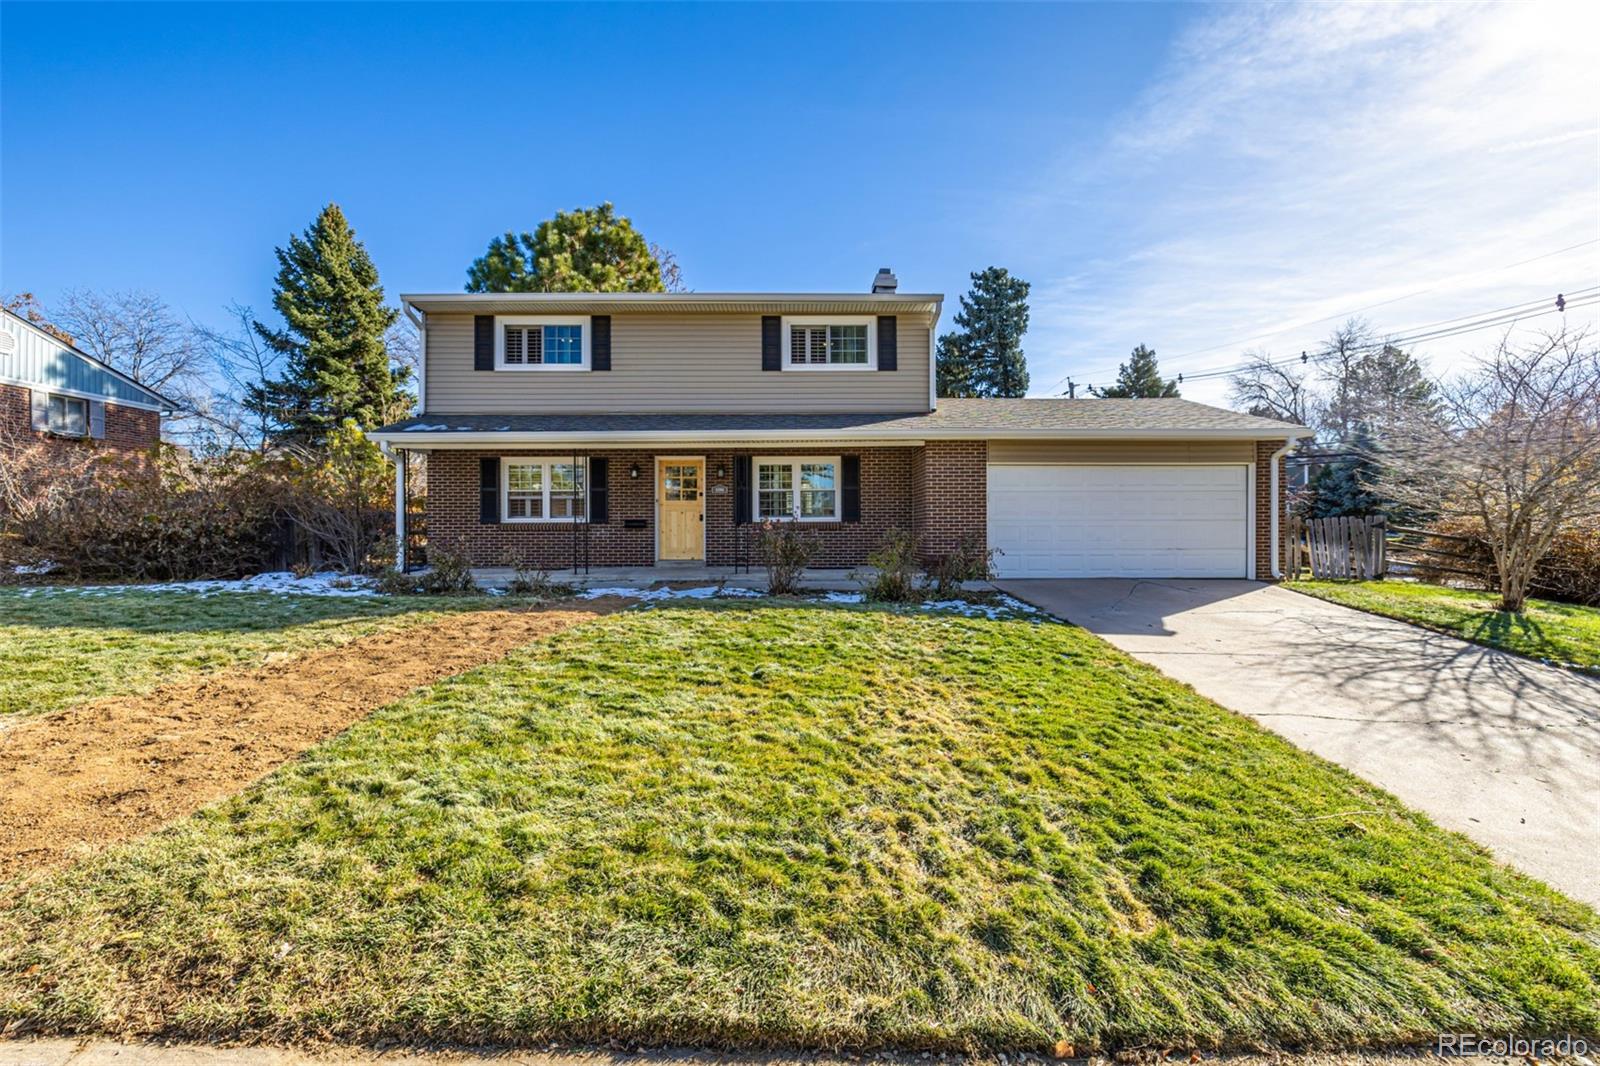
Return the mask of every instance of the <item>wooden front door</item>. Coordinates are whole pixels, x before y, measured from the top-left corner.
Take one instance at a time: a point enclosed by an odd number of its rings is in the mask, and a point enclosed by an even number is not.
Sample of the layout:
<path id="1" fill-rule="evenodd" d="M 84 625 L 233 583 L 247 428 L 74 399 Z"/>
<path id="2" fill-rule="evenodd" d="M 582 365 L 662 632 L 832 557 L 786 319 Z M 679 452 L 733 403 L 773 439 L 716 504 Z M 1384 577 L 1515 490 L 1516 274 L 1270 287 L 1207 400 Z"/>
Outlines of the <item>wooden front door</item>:
<path id="1" fill-rule="evenodd" d="M 658 557 L 663 560 L 699 560 L 704 558 L 704 461 L 700 459 L 660 459 L 658 463 L 658 488 L 659 542 Z"/>

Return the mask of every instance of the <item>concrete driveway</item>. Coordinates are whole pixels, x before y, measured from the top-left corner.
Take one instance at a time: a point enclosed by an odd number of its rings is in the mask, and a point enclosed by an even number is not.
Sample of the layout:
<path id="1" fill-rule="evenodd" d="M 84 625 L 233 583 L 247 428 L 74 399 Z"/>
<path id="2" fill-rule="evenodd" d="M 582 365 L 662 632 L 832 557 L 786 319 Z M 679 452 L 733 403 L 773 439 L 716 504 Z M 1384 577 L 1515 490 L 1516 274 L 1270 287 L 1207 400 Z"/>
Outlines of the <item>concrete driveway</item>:
<path id="1" fill-rule="evenodd" d="M 1304 748 L 1348 768 L 1444 825 L 1479 841 L 1501 859 L 1578 898 L 1600 907 L 1600 678 L 1589 678 L 1282 589 L 1246 581 L 1167 579 L 997 581 L 1001 589 L 1083 627 L 1223 705 L 1250 716 Z"/>

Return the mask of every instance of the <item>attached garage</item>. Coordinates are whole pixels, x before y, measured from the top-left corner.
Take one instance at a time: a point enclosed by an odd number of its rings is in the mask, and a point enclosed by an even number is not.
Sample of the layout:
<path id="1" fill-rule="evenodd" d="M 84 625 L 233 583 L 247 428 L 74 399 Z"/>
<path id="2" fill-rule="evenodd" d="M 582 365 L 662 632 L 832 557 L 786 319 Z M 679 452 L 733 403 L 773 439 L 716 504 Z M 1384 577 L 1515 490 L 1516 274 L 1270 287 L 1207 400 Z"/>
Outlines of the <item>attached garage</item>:
<path id="1" fill-rule="evenodd" d="M 994 565 L 1000 577 L 1176 577 L 1241 578 L 1252 576 L 1251 467 L 1247 464 L 990 463 L 987 468 L 988 544 L 1001 552 Z"/>

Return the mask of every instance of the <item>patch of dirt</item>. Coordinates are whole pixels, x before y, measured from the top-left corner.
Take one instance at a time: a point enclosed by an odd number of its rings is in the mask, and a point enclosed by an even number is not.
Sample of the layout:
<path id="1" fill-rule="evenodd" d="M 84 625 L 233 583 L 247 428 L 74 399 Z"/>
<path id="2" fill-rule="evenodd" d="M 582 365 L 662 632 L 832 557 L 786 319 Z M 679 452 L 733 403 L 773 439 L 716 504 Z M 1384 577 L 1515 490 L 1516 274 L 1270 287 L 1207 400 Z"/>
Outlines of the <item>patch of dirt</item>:
<path id="1" fill-rule="evenodd" d="M 626 600 L 595 600 L 578 607 L 477 611 L 361 638 L 337 647 L 161 687 L 143 696 L 99 700 L 24 722 L 0 734 L 0 879 L 70 860 L 114 842 L 144 834 L 233 793 L 407 692 L 504 657 L 517 647 L 626 606 Z"/>

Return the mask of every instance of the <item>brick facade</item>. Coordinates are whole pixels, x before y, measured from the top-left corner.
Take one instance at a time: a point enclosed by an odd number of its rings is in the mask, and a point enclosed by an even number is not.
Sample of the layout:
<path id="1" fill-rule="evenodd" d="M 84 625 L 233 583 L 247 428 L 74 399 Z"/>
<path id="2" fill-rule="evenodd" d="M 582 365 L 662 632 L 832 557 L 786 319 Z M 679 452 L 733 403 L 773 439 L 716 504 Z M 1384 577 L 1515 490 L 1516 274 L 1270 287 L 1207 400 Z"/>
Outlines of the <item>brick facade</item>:
<path id="1" fill-rule="evenodd" d="M 27 445 L 42 444 L 51 452 L 79 454 L 82 449 L 108 449 L 128 454 L 146 451 L 158 444 L 160 433 L 159 412 L 110 402 L 105 403 L 104 437 L 100 439 L 62 437 L 33 430 L 32 425 L 30 389 L 22 386 L 0 383 L 0 439 Z"/>
<path id="2" fill-rule="evenodd" d="M 807 523 L 820 542 L 819 568 L 847 568 L 862 565 L 888 529 L 909 529 L 918 534 L 925 558 L 945 553 L 968 535 L 986 545 L 988 447 L 985 441 L 935 441 L 919 447 L 840 448 L 810 447 L 776 448 L 753 452 L 724 449 L 605 450 L 586 453 L 609 457 L 609 521 L 588 526 L 588 558 L 591 566 L 653 566 L 656 548 L 655 481 L 657 455 L 705 456 L 706 565 L 729 566 L 754 559 L 753 528 L 734 525 L 733 457 L 737 454 L 798 456 L 856 454 L 861 460 L 860 522 Z M 568 523 L 480 523 L 479 460 L 486 456 L 513 455 L 557 459 L 572 457 L 569 451 L 438 451 L 427 454 L 429 536 L 439 543 L 454 541 L 465 545 L 474 566 L 499 566 L 517 559 L 559 570 L 573 566 L 575 539 L 585 532 Z M 1282 440 L 1257 441 L 1255 452 L 1255 560 L 1258 579 L 1271 580 L 1270 458 Z M 624 528 L 629 519 L 643 521 L 643 528 Z"/>
<path id="3" fill-rule="evenodd" d="M 919 536 L 924 557 L 929 558 L 948 553 L 965 537 L 974 537 L 982 547 L 987 541 L 987 441 L 934 441 L 919 449 L 915 469 L 913 500 L 915 529 Z"/>
<path id="4" fill-rule="evenodd" d="M 1254 487 L 1255 509 L 1255 559 L 1256 579 L 1263 581 L 1272 581 L 1272 548 L 1271 525 L 1272 506 L 1271 485 L 1271 456 L 1284 445 L 1281 439 L 1255 442 L 1255 482 Z M 1282 506 L 1286 481 L 1286 459 L 1279 459 L 1279 505 Z M 1280 516 L 1280 536 L 1283 529 Z"/>
<path id="5" fill-rule="evenodd" d="M 608 457 L 608 521 L 587 527 L 589 563 L 593 566 L 653 566 L 656 548 L 655 465 L 657 455 L 705 456 L 706 565 L 731 566 L 742 557 L 754 563 L 753 529 L 739 530 L 734 523 L 733 450 L 685 450 L 595 450 L 586 454 Z M 502 451 L 435 451 L 427 456 L 429 538 L 437 543 L 458 542 L 465 545 L 474 566 L 497 566 L 518 559 L 560 570 L 571 566 L 584 531 L 568 523 L 502 523 L 486 526 L 480 522 L 479 463 L 483 457 L 509 455 L 570 460 L 572 452 L 508 450 Z M 782 448 L 749 454 L 795 456 L 853 454 L 861 459 L 861 516 L 858 522 L 806 523 L 821 543 L 816 566 L 846 568 L 861 565 L 889 528 L 911 529 L 910 484 L 911 448 Z M 624 528 L 629 519 L 644 522 L 644 528 Z M 635 464 L 640 476 L 629 476 Z"/>

